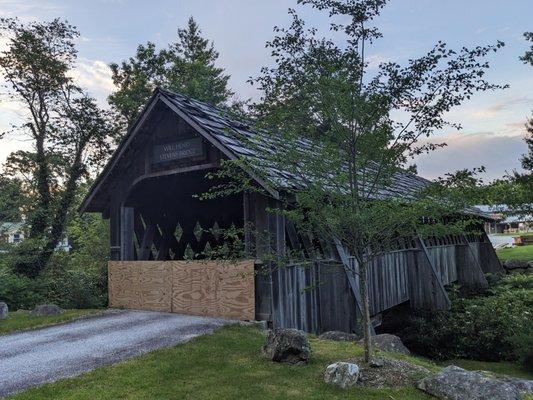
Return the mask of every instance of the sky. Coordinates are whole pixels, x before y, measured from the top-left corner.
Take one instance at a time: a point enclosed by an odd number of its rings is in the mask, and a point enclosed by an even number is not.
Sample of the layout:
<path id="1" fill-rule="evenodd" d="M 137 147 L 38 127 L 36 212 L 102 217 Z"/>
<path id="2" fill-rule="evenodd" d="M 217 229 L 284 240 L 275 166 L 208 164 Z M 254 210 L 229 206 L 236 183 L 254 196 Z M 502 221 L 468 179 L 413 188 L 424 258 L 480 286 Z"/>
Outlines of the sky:
<path id="1" fill-rule="evenodd" d="M 500 40 L 507 44 L 500 52 L 490 57 L 491 67 L 487 77 L 491 82 L 511 85 L 507 90 L 478 94 L 468 102 L 452 110 L 447 116 L 451 121 L 461 123 L 463 130 L 446 129 L 430 140 L 447 143 L 447 147 L 415 159 L 420 175 L 431 179 L 462 168 L 486 167 L 485 181 L 493 180 L 520 167 L 520 156 L 527 150 L 523 139 L 526 120 L 533 111 L 533 67 L 525 65 L 518 60 L 529 46 L 521 34 L 532 30 L 533 0 L 391 0 L 376 22 L 384 36 L 368 50 L 369 60 L 375 65 L 382 61 L 394 61 L 404 65 L 409 59 L 423 56 L 439 39 L 453 48 L 490 44 Z M 99 0 L 85 1 L 63 0 L 0 0 L 0 16 L 17 17 L 23 20 L 48 20 L 58 17 L 66 19 L 82 33 L 77 42 L 79 60 L 72 76 L 105 106 L 107 97 L 114 89 L 108 64 L 121 61 L 133 55 L 138 44 L 151 41 L 162 48 L 177 37 L 177 27 L 183 27 L 190 15 L 197 20 L 205 37 L 213 41 L 220 54 L 218 65 L 231 75 L 230 85 L 240 98 L 256 100 L 261 94 L 246 81 L 252 76 L 257 76 L 261 67 L 273 64 L 265 42 L 273 38 L 273 26 L 288 26 L 290 19 L 287 14 L 288 8 L 295 8 L 309 24 L 326 33 L 329 25 L 327 15 L 296 4 L 296 0 Z M 0 133 L 21 120 L 20 106 L 8 101 L 4 96 L 0 98 Z M 15 149 L 32 149 L 29 139 L 16 134 L 7 134 L 0 142 L 0 163 Z M 0 39 L 0 52 L 7 45 Z"/>

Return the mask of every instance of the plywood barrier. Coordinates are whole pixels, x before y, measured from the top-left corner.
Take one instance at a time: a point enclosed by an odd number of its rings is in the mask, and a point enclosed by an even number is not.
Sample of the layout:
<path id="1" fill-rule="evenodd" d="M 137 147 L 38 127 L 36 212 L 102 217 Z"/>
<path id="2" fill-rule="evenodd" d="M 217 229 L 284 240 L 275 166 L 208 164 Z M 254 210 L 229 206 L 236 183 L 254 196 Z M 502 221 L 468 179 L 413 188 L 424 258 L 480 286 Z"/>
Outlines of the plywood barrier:
<path id="1" fill-rule="evenodd" d="M 253 320 L 255 316 L 254 260 L 247 260 L 238 262 L 216 261 L 109 261 L 109 307 L 159 311 L 215 317 L 221 317 L 244 320 Z"/>

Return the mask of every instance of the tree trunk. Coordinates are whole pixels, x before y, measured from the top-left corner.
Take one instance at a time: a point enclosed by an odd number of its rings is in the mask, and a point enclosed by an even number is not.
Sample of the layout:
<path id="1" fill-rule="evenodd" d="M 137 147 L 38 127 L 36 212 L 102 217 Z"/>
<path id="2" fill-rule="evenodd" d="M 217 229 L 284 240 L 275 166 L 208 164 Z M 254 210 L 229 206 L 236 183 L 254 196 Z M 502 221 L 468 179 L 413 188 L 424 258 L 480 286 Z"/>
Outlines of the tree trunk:
<path id="1" fill-rule="evenodd" d="M 44 138 L 41 136 L 37 136 L 36 141 L 36 175 L 38 199 L 38 203 L 35 211 L 30 221 L 30 230 L 29 237 L 34 238 L 42 236 L 45 232 L 48 225 L 49 213 L 51 199 L 49 181 L 50 181 L 48 161 L 47 162 L 44 146 Z"/>
<path id="2" fill-rule="evenodd" d="M 74 163 L 71 168 L 64 192 L 63 192 L 51 225 L 51 229 L 40 257 L 41 265 L 47 265 L 55 249 L 61 240 L 65 230 L 69 210 L 74 200 L 78 181 L 82 173 L 81 158 L 81 154 L 76 156 Z"/>
<path id="3" fill-rule="evenodd" d="M 364 358 L 366 363 L 370 362 L 372 353 L 371 342 L 370 319 L 369 302 L 367 282 L 367 274 L 368 264 L 365 262 L 359 264 L 360 282 L 360 291 L 362 303 L 362 312 L 363 314 L 361 320 L 362 320 L 363 328 Z"/>

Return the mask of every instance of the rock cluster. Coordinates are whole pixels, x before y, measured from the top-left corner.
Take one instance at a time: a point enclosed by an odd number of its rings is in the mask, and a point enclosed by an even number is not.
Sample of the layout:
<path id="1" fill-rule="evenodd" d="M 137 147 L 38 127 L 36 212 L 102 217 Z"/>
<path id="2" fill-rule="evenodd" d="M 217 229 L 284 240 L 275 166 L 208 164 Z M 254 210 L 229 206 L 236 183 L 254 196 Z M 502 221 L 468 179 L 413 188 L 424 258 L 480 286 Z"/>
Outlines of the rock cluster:
<path id="1" fill-rule="evenodd" d="M 271 361 L 298 365 L 308 363 L 311 351 L 309 342 L 305 333 L 295 329 L 278 329 L 280 328 L 269 331 L 266 343 L 263 347 L 263 352 Z"/>
<path id="2" fill-rule="evenodd" d="M 344 389 L 350 387 L 355 386 L 359 378 L 359 368 L 357 364 L 345 362 L 338 362 L 329 365 L 326 369 L 324 375 L 324 381 L 327 383 L 338 386 Z"/>
<path id="3" fill-rule="evenodd" d="M 64 310 L 58 306 L 54 304 L 42 304 L 44 305 L 39 305 L 34 308 L 35 309 L 30 312 L 30 315 L 35 316 L 47 316 L 58 315 L 65 311 Z"/>
<path id="4" fill-rule="evenodd" d="M 533 392 L 533 381 L 510 378 L 503 379 L 497 378 L 481 371 L 468 371 L 456 366 L 450 366 L 445 368 L 437 374 L 419 381 L 417 387 L 427 393 L 440 399 L 453 400 L 516 400 L 521 398 L 525 394 Z"/>
<path id="5" fill-rule="evenodd" d="M 371 345 L 375 348 L 383 351 L 392 352 L 396 352 L 402 354 L 409 355 L 410 352 L 405 346 L 399 337 L 391 334 L 380 334 L 371 337 Z M 358 344 L 363 345 L 362 340 Z"/>
<path id="6" fill-rule="evenodd" d="M 0 302 L 0 320 L 7 319 L 9 312 L 7 304 L 4 302 Z"/>
<path id="7" fill-rule="evenodd" d="M 503 263 L 503 266 L 505 270 L 509 273 L 520 272 L 527 272 L 533 270 L 533 261 L 508 260 Z"/>

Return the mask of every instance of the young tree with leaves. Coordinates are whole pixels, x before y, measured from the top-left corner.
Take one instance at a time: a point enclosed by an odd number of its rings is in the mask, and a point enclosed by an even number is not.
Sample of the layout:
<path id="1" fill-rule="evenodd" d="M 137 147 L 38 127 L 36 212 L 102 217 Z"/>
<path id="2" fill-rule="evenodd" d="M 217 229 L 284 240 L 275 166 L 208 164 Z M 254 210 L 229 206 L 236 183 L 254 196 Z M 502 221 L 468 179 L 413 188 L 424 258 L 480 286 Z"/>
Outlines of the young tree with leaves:
<path id="1" fill-rule="evenodd" d="M 1 18 L 0 23 L 0 32 L 8 41 L 7 49 L 0 54 L 0 69 L 6 82 L 4 94 L 21 105 L 25 111 L 25 123 L 15 129 L 17 133 L 30 135 L 34 148 L 32 152 L 18 152 L 10 156 L 6 168 L 20 178 L 26 173 L 32 182 L 28 186 L 34 189 L 35 205 L 29 212 L 29 236 L 37 247 L 30 249 L 33 261 L 30 266 L 27 261 L 30 257 L 21 257 L 25 261 L 15 267 L 16 271 L 35 276 L 43 269 L 63 235 L 68 211 L 71 207 L 77 186 L 90 167 L 95 167 L 107 157 L 113 131 L 110 129 L 109 118 L 83 90 L 75 85 L 68 73 L 74 66 L 77 54 L 73 41 L 79 34 L 75 27 L 58 19 L 48 22 L 33 22 L 25 23 L 13 18 Z"/>
<path id="2" fill-rule="evenodd" d="M 503 43 L 454 51 L 440 41 L 424 56 L 411 60 L 404 66 L 391 62 L 382 63 L 374 72 L 368 68 L 369 46 L 382 35 L 373 24 L 386 4 L 385 0 L 299 0 L 298 3 L 326 12 L 337 22 L 332 22 L 330 29 L 336 33 L 336 40 L 318 36 L 316 29 L 306 29 L 305 22 L 294 10 L 290 10 L 293 20 L 289 29 L 275 28 L 276 37 L 268 44 L 275 64 L 262 69 L 260 76 L 252 80 L 263 93 L 261 100 L 253 109 L 262 127 L 271 130 L 274 143 L 266 160 L 248 159 L 236 161 L 242 167 L 262 171 L 268 166 L 292 176 L 291 183 L 285 187 L 285 205 L 274 212 L 282 213 L 295 224 L 300 234 L 333 238 L 351 257 L 353 262 L 345 265 L 349 273 L 359 275 L 366 362 L 371 358 L 370 333 L 370 317 L 367 281 L 368 266 L 382 253 L 397 248 L 399 241 L 428 236 L 464 232 L 473 221 L 462 213 L 471 203 L 461 188 L 471 188 L 471 174 L 460 173 L 433 184 L 408 175 L 405 169 L 409 160 L 422 153 L 435 150 L 441 146 L 424 140 L 445 127 L 461 128 L 445 119 L 446 112 L 467 100 L 476 92 L 504 88 L 486 81 L 483 76 L 489 66 L 485 58 L 502 47 Z M 406 187 L 406 182 L 419 182 L 413 187 Z M 338 43 L 340 33 L 345 39 Z M 403 115 L 400 120 L 392 115 Z"/>
<path id="3" fill-rule="evenodd" d="M 149 42 L 145 45 L 139 45 L 135 56 L 119 64 L 111 64 L 113 82 L 117 86 L 118 90 L 109 96 L 109 103 L 123 122 L 122 127 L 128 127 L 133 123 L 155 88 L 160 87 L 174 91 L 217 106 L 224 105 L 234 93 L 228 88 L 229 75 L 224 74 L 224 70 L 215 65 L 219 55 L 215 49 L 213 43 L 203 37 L 200 28 L 194 19 L 190 17 L 187 23 L 187 27 L 178 29 L 178 38 L 165 49 L 158 51 L 154 43 Z"/>

